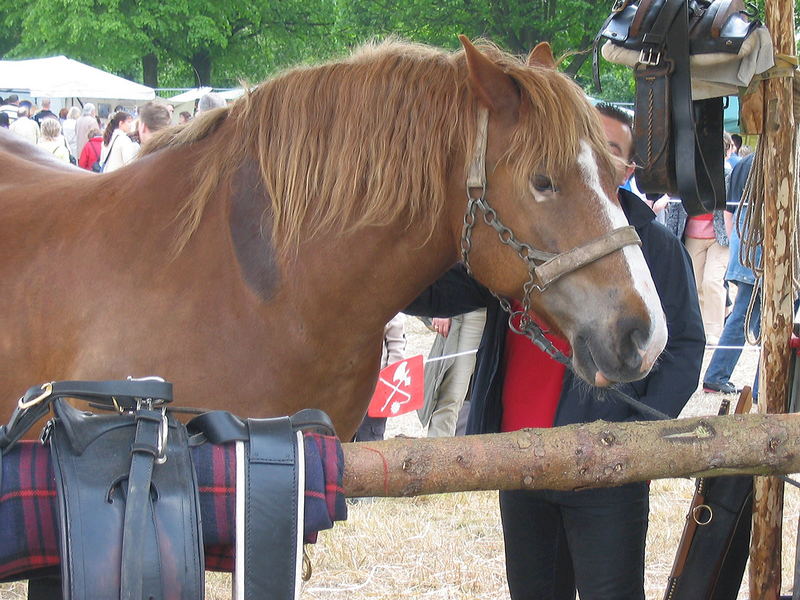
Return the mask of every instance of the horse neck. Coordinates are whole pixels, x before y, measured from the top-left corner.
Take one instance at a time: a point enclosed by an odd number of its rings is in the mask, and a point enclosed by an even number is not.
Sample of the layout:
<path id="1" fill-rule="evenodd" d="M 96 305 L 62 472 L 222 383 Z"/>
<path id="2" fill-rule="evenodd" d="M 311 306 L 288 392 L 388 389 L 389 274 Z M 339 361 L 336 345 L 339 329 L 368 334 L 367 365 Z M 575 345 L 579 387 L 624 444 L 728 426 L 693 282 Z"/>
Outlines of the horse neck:
<path id="1" fill-rule="evenodd" d="M 398 224 L 379 227 L 315 244 L 311 242 L 304 245 L 289 271 L 302 275 L 295 285 L 306 292 L 301 294 L 299 303 L 311 312 L 323 311 L 336 318 L 350 318 L 354 324 L 363 324 L 365 331 L 379 331 L 394 315 L 402 310 L 456 261 L 457 256 L 451 236 L 441 226 L 428 241 L 413 233 L 413 226 L 406 229 Z"/>

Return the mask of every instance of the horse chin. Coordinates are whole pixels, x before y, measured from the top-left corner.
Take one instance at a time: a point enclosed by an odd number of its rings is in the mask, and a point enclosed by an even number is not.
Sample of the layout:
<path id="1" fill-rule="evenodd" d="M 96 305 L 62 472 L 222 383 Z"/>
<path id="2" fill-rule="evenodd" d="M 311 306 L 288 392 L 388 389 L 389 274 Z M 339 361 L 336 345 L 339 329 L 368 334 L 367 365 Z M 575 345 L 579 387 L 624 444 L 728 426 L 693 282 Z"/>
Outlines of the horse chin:
<path id="1" fill-rule="evenodd" d="M 631 357 L 623 363 L 612 358 L 607 349 L 592 343 L 592 338 L 577 336 L 572 345 L 573 352 L 572 359 L 572 364 L 576 374 L 588 383 L 597 387 L 608 387 L 616 383 L 633 381 L 641 379 L 644 375 L 642 371 L 642 363 L 640 358 L 631 360 Z"/>

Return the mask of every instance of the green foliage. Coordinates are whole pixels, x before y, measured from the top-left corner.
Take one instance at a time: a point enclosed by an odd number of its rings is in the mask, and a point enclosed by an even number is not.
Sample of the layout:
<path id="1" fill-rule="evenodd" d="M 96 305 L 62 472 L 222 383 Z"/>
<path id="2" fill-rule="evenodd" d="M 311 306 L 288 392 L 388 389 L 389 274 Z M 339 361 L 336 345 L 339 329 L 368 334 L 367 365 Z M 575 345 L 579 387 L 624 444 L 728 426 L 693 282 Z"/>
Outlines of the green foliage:
<path id="1" fill-rule="evenodd" d="M 62 54 L 153 85 L 179 87 L 206 84 L 222 87 L 238 85 L 241 80 L 256 82 L 289 65 L 323 60 L 371 38 L 391 35 L 452 49 L 458 48 L 457 34 L 463 33 L 471 38 L 485 37 L 514 53 L 525 54 L 539 41 L 550 41 L 557 56 L 589 49 L 595 34 L 609 12 L 613 0 L 345 0 L 242 0 L 233 3 L 216 0 L 29 0 L 24 11 L 9 2 L 0 7 L 0 57 L 29 57 Z M 630 70 L 602 62 L 603 99 L 623 101 L 632 99 L 633 85 Z M 589 60 L 577 74 L 576 80 L 591 93 Z M 757 0 L 763 15 L 764 0 Z"/>

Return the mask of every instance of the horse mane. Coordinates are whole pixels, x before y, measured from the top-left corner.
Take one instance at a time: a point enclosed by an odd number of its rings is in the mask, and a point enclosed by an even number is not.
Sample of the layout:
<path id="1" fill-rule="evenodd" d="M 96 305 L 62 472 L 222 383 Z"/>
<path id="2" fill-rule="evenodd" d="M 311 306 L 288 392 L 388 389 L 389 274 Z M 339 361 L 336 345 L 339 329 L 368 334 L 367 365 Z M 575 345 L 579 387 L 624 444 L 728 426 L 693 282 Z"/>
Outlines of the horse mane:
<path id="1" fill-rule="evenodd" d="M 247 154 L 257 162 L 271 203 L 272 240 L 281 255 L 298 247 L 300 242 L 330 232 L 351 232 L 366 226 L 382 226 L 404 216 L 406 224 L 427 223 L 429 237 L 444 206 L 448 171 L 459 166 L 447 163 L 456 152 L 470 159 L 476 133 L 477 105 L 468 88 L 464 51 L 452 53 L 430 47 L 391 39 L 366 44 L 342 60 L 309 67 L 297 67 L 257 86 L 230 106 L 205 113 L 185 126 L 158 132 L 145 149 L 148 154 L 163 148 L 195 144 L 219 132 L 201 151 L 193 169 L 197 184 L 182 210 L 183 228 L 177 243 L 179 251 L 198 227 L 205 206 L 222 183 L 228 182 Z M 552 69 L 528 67 L 523 60 L 504 52 L 486 41 L 476 45 L 515 80 L 521 92 L 520 121 L 505 156 L 515 158 L 517 181 L 525 187 L 531 174 L 543 172 L 556 177 L 576 161 L 580 140 L 588 138 L 600 156 L 610 161 L 596 113 L 578 86 Z"/>

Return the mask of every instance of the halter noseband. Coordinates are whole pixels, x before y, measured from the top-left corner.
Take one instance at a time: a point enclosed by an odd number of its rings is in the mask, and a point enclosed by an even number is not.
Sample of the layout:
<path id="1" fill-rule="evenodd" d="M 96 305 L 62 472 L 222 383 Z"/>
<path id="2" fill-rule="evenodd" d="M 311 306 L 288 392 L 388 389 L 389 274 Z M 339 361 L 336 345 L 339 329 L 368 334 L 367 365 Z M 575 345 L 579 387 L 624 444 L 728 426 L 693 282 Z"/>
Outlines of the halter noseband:
<path id="1" fill-rule="evenodd" d="M 470 165 L 466 182 L 468 201 L 461 235 L 461 256 L 468 273 L 472 275 L 468 257 L 472 247 L 471 235 L 476 221 L 476 210 L 480 208 L 484 222 L 496 231 L 501 243 L 512 248 L 525 263 L 529 274 L 529 280 L 523 285 L 522 311 L 513 311 L 508 300 L 495 294 L 504 310 L 509 314 L 509 326 L 513 331 L 527 336 L 541 349 L 559 362 L 570 364 L 569 359 L 549 342 L 541 329 L 530 316 L 531 295 L 534 289 L 543 292 L 556 280 L 628 245 L 641 245 L 641 241 L 634 227 L 630 225 L 618 228 L 599 238 L 559 254 L 542 251 L 524 242 L 518 241 L 513 231 L 504 225 L 486 199 L 486 180 L 485 159 L 488 134 L 488 109 L 479 106 L 475 149 Z M 513 323 L 514 316 L 519 316 L 519 326 Z"/>

